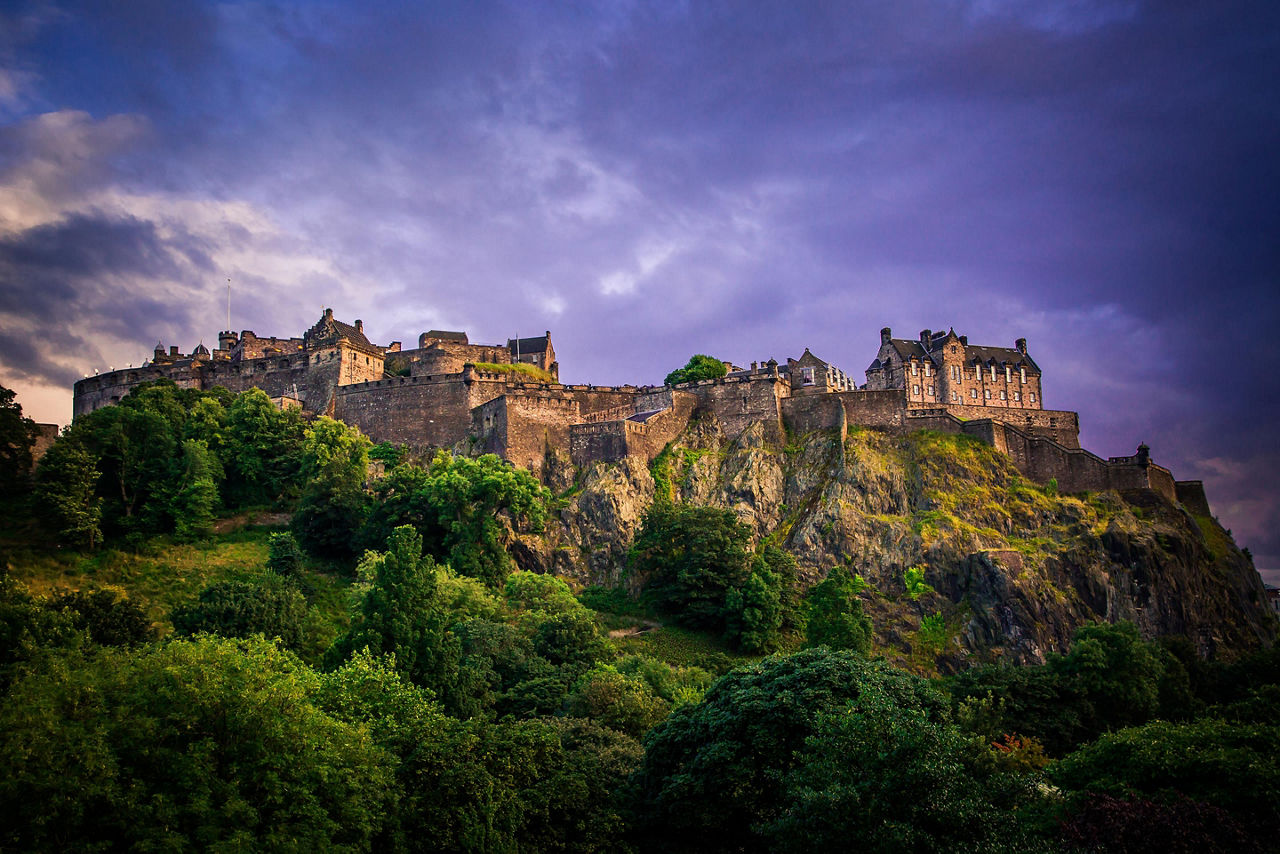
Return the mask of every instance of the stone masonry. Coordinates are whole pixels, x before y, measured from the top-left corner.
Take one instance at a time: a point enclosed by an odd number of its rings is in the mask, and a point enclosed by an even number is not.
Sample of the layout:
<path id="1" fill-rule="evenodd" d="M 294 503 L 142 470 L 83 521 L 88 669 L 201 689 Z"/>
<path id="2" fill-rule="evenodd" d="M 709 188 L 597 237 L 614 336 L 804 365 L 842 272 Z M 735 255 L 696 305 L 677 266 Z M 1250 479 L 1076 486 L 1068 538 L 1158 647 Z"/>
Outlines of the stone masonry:
<path id="1" fill-rule="evenodd" d="M 309 416 L 329 415 L 357 427 L 375 441 L 390 441 L 419 449 L 463 447 L 499 455 L 542 476 L 546 460 L 556 455 L 578 466 L 637 457 L 649 462 L 696 417 L 711 419 L 731 439 L 758 422 L 769 440 L 782 442 L 786 434 L 865 427 L 894 432 L 929 429 L 977 436 L 1006 454 L 1027 477 L 1043 484 L 1053 479 L 1064 492 L 1148 488 L 1172 500 L 1207 505 L 1199 482 L 1175 482 L 1168 470 L 1152 462 L 1144 445 L 1132 456 L 1103 459 L 1079 447 L 1077 413 L 1043 408 L 1042 374 L 1022 338 L 1011 348 L 969 345 L 967 336 L 923 330 L 918 339 L 896 339 L 889 328 L 881 329 L 879 349 L 861 387 L 848 373 L 805 350 L 799 359 L 756 361 L 723 377 L 670 387 L 562 385 L 551 335 L 507 340 L 506 344 L 473 344 L 465 332 L 433 330 L 421 334 L 414 349 L 404 350 L 399 341 L 377 346 L 366 337 L 362 322 L 343 323 L 328 309 L 301 338 L 259 338 L 252 330 L 220 332 L 216 351 L 199 344 L 189 355 L 158 344 L 146 365 L 85 378 L 74 385 L 75 416 L 118 402 L 140 383 L 166 378 L 185 388 L 263 389 L 279 406 L 300 405 Z"/>

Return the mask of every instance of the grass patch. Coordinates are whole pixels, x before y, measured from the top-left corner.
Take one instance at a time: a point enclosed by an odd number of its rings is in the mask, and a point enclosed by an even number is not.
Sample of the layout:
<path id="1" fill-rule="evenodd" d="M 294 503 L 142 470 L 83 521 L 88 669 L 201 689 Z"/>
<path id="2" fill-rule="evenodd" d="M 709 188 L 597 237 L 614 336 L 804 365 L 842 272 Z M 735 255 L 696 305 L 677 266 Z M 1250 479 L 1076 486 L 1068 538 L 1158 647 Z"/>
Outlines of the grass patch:
<path id="1" fill-rule="evenodd" d="M 1231 552 L 1233 544 L 1229 536 L 1213 517 L 1197 515 L 1194 518 L 1205 540 L 1207 549 L 1215 562 Z"/>
<path id="2" fill-rule="evenodd" d="M 124 589 L 129 599 L 139 605 L 164 635 L 173 631 L 168 617 L 176 605 L 194 599 L 205 586 L 216 581 L 259 581 L 265 576 L 269 537 L 276 529 L 252 526 L 213 536 L 199 543 L 174 543 L 164 536 L 144 542 L 136 551 L 108 547 L 93 553 L 62 551 L 15 550 L 9 553 L 10 574 L 36 595 L 46 596 L 58 591 L 110 586 Z M 351 584 L 335 573 L 307 571 L 302 579 L 313 609 L 310 645 L 323 650 L 349 623 L 348 591 Z"/>
<path id="3" fill-rule="evenodd" d="M 672 468 L 674 452 L 672 444 L 668 443 L 659 454 L 654 457 L 649 466 L 651 475 L 655 484 L 655 501 L 673 502 L 675 497 L 674 484 L 672 473 Z"/>
<path id="4" fill-rule="evenodd" d="M 524 363 L 514 363 L 506 364 L 478 362 L 473 364 L 476 370 L 481 372 L 518 375 L 521 379 L 528 378 L 541 383 L 553 383 L 557 380 L 551 373 L 535 366 Z"/>
<path id="5" fill-rule="evenodd" d="M 664 626 L 639 634 L 615 639 L 614 643 L 620 654 L 636 654 L 658 659 L 674 666 L 696 666 L 718 673 L 722 673 L 740 664 L 758 660 L 759 656 L 753 656 L 734 651 L 721 638 L 705 633 L 673 626 Z"/>

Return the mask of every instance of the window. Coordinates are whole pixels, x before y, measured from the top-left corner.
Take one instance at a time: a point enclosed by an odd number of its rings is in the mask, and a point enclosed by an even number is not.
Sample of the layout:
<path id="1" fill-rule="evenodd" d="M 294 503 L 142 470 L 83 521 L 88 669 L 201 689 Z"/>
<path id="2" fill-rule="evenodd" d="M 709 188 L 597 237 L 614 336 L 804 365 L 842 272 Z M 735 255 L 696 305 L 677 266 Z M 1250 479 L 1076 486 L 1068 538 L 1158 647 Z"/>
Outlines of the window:
<path id="1" fill-rule="evenodd" d="M 992 382 L 996 381 L 996 367 L 993 362 L 990 366 L 991 380 Z"/>
<path id="2" fill-rule="evenodd" d="M 924 364 L 924 376 L 928 377 L 931 376 L 931 363 L 927 361 Z"/>
<path id="3" fill-rule="evenodd" d="M 1016 390 L 1013 394 L 1013 400 L 1016 402 L 1021 401 L 1021 393 Z"/>
<path id="4" fill-rule="evenodd" d="M 935 386 L 931 385 L 926 388 L 926 392 L 928 396 L 935 396 Z"/>
<path id="5" fill-rule="evenodd" d="M 913 359 L 911 362 L 911 376 L 917 376 L 919 367 L 917 362 Z"/>
<path id="6" fill-rule="evenodd" d="M 984 399 L 990 400 L 992 395 L 991 394 L 991 390 L 989 389 L 985 389 L 984 392 Z"/>
<path id="7" fill-rule="evenodd" d="M 1000 394 L 1000 399 L 1003 400 L 1007 400 L 1007 392 L 1001 389 Z"/>
<path id="8" fill-rule="evenodd" d="M 975 388 L 970 388 L 970 398 L 978 398 L 978 390 Z"/>
<path id="9" fill-rule="evenodd" d="M 1020 367 L 1020 380 L 1022 384 L 1026 384 L 1026 370 L 1025 366 Z"/>
<path id="10" fill-rule="evenodd" d="M 814 383 L 814 367 L 806 367 L 801 369 L 802 380 L 802 384 L 806 386 L 813 385 Z"/>
<path id="11" fill-rule="evenodd" d="M 1005 368 L 1005 382 L 1007 383 L 1011 382 L 1011 370 L 1010 366 L 1006 365 Z"/>
<path id="12" fill-rule="evenodd" d="M 912 385 L 912 392 L 913 396 L 920 396 L 920 385 Z"/>
<path id="13" fill-rule="evenodd" d="M 961 379 L 960 372 L 960 367 L 953 365 L 951 369 L 951 375 L 953 380 L 958 381 Z"/>
<path id="14" fill-rule="evenodd" d="M 1036 403 L 1036 393 L 1031 391 L 1030 396 L 1030 402 L 1034 403 L 1035 401 Z"/>

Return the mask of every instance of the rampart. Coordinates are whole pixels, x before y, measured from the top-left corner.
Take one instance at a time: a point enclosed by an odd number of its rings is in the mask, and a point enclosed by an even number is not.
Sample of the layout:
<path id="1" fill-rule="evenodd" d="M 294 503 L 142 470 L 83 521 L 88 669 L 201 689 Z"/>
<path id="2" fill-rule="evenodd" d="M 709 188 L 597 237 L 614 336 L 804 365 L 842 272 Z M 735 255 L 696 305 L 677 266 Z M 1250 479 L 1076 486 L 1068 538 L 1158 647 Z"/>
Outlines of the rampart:
<path id="1" fill-rule="evenodd" d="M 1041 408 L 1040 373 L 1020 338 L 1013 349 L 971 347 L 962 335 L 922 332 L 920 342 L 894 339 L 882 329 L 880 354 L 868 372 L 868 386 L 856 389 L 847 374 L 806 350 L 802 358 L 752 363 L 750 369 L 729 367 L 726 376 L 671 387 L 571 385 L 538 381 L 512 367 L 516 361 L 559 375 L 550 335 L 509 340 L 506 345 L 470 344 L 466 333 L 434 330 L 419 336 L 417 349 L 403 350 L 398 341 L 384 347 L 370 343 L 359 320 L 348 326 L 327 310 L 303 338 L 260 338 L 251 331 L 219 333 L 219 348 L 211 352 L 202 343 L 189 354 L 157 345 L 152 362 L 83 379 L 75 387 L 75 415 L 118 401 L 141 383 L 166 378 L 185 388 L 208 389 L 221 385 L 234 392 L 260 387 L 281 406 L 301 405 L 309 415 L 332 415 L 358 428 L 375 441 L 387 441 L 422 449 L 456 447 L 469 441 L 471 449 L 495 453 L 539 473 L 549 451 L 568 451 L 575 465 L 633 457 L 651 460 L 697 416 L 714 422 L 729 440 L 738 439 L 751 425 L 763 425 L 765 442 L 782 443 L 786 434 L 829 430 L 845 436 L 850 425 L 899 433 L 925 429 L 975 436 L 1007 455 L 1027 478 L 1043 483 L 1055 480 L 1063 491 L 1148 489 L 1207 514 L 1208 505 L 1199 482 L 1175 482 L 1168 470 L 1152 462 L 1144 445 L 1135 456 L 1104 459 L 1080 448 L 1078 414 Z"/>

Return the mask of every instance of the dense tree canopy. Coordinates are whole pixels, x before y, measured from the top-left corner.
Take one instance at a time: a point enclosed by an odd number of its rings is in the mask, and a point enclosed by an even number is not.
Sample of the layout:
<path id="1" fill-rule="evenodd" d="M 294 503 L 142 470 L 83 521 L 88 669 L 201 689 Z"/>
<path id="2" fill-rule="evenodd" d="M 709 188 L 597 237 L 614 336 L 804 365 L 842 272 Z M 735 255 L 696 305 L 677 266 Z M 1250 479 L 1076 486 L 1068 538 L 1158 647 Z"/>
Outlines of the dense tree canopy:
<path id="1" fill-rule="evenodd" d="M 638 840 L 659 850 L 686 851 L 761 850 L 767 828 L 782 818 L 786 809 L 786 778 L 799 764 L 802 751 L 826 717 L 888 706 L 913 711 L 921 722 L 942 722 L 946 705 L 942 696 L 925 680 L 848 652 L 819 649 L 776 657 L 730 672 L 713 686 L 700 704 L 678 708 L 647 737 L 645 759 L 633 782 L 632 806 Z"/>
<path id="2" fill-rule="evenodd" d="M 0 499 L 16 494 L 25 487 L 32 468 L 32 450 L 37 434 L 37 427 L 33 420 L 23 415 L 21 405 L 16 402 L 16 393 L 0 385 Z"/>
<path id="3" fill-rule="evenodd" d="M 365 730 L 323 712 L 312 700 L 319 682 L 312 672 L 268 642 L 205 638 L 75 658 L 18 682 L 0 711 L 0 759 L 7 771 L 0 778 L 0 838 L 13 850 L 77 850 L 110 847 L 159 850 L 192 847 L 291 850 L 366 849 L 388 810 L 394 767 Z"/>
<path id="4" fill-rule="evenodd" d="M 726 375 L 727 369 L 723 361 L 704 354 L 695 354 L 689 360 L 684 367 L 675 370 L 668 374 L 664 381 L 665 385 L 672 385 L 722 377 Z"/>
<path id="5" fill-rule="evenodd" d="M 644 582 L 646 596 L 656 608 L 681 625 L 720 631 L 725 627 L 726 599 L 730 591 L 741 587 L 749 576 L 749 531 L 730 510 L 655 502 L 646 513 L 633 545 L 630 563 L 632 572 Z"/>

